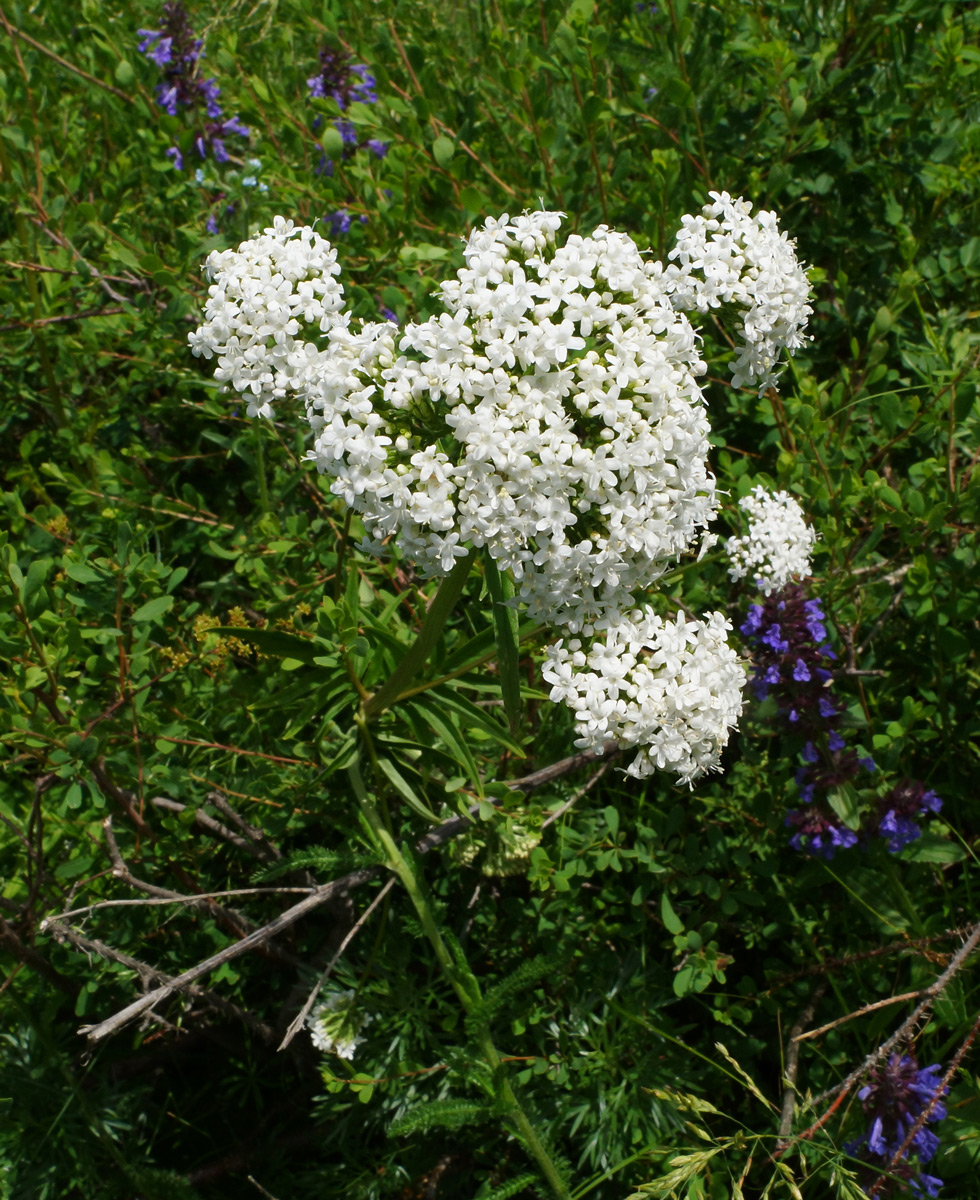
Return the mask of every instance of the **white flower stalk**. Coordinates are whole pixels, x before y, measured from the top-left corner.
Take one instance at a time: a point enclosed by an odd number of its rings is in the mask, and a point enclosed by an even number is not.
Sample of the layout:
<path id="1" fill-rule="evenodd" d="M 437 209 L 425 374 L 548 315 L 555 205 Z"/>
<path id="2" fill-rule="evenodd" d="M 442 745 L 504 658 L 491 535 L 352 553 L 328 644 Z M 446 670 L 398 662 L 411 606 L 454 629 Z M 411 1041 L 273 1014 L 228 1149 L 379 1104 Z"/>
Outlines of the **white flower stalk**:
<path id="1" fill-rule="evenodd" d="M 613 739 L 623 748 L 639 750 L 626 772 L 642 778 L 660 769 L 676 773 L 681 783 L 692 784 L 703 772 L 718 769 L 721 753 L 741 713 L 746 669 L 726 640 L 732 625 L 718 612 L 709 613 L 703 620 L 689 620 L 680 612 L 674 621 L 665 621 L 648 610 L 634 610 L 589 645 L 576 638 L 549 646 L 542 676 L 552 685 L 551 700 L 568 704 L 576 712 L 577 747 L 601 751 L 606 740 Z"/>
<path id="2" fill-rule="evenodd" d="M 372 1019 L 370 1015 L 357 1012 L 354 1008 L 354 992 L 349 990 L 332 994 L 313 1009 L 307 1017 L 306 1023 L 311 1032 L 311 1039 L 315 1047 L 325 1053 L 333 1053 L 346 1060 L 352 1060 L 356 1048 L 364 1039 L 357 1035 Z"/>
<path id="3" fill-rule="evenodd" d="M 295 229 L 292 222 L 278 216 L 262 235 L 241 244 L 238 250 L 212 251 L 204 267 L 211 282 L 203 325 L 188 336 L 193 354 L 210 359 L 217 356 L 216 379 L 248 397 L 248 416 L 273 417 L 273 403 L 296 391 L 318 363 L 317 344 L 303 339 L 323 334 L 339 320 L 344 291 L 335 277 L 340 272 L 334 247 L 308 227 Z"/>
<path id="4" fill-rule="evenodd" d="M 731 368 L 735 386 L 757 386 L 760 392 L 775 384 L 777 364 L 784 349 L 791 353 L 805 343 L 804 329 L 812 309 L 808 303 L 809 284 L 804 270 L 796 257 L 795 244 L 779 227 L 775 212 L 761 211 L 752 217 L 750 204 L 743 199 L 734 200 L 726 193 L 711 193 L 714 202 L 704 206 L 699 216 L 685 216 L 669 258 L 678 265 L 667 267 L 664 276 L 678 309 L 703 313 L 723 305 L 733 305 L 743 311 L 740 333 L 745 342 Z"/>
<path id="5" fill-rule="evenodd" d="M 709 427 L 696 377 L 704 371 L 689 320 L 674 310 L 658 279 L 629 238 L 600 226 L 591 237 L 570 236 L 562 247 L 555 241 L 562 214 L 544 212 L 490 221 L 472 234 L 464 250 L 465 266 L 440 291 L 449 311 L 399 331 L 390 324 L 336 324 L 328 332 L 324 368 L 310 375 L 304 389 L 316 443 L 309 456 L 333 479 L 331 489 L 360 513 L 377 544 L 389 537 L 428 574 L 447 573 L 469 545 L 487 548 L 502 569 L 511 571 L 531 617 L 579 630 L 633 605 L 632 592 L 656 580 L 671 559 L 689 548 L 717 511 L 714 480 L 707 468 Z"/>
<path id="6" fill-rule="evenodd" d="M 744 536 L 727 539 L 726 550 L 732 562 L 728 572 L 732 580 L 750 577 L 766 596 L 786 586 L 794 576 L 807 576 L 811 570 L 811 554 L 818 537 L 817 533 L 807 524 L 801 507 L 791 495 L 782 491 L 770 493 L 759 484 L 739 502 L 739 506 L 749 517 L 748 531 Z"/>

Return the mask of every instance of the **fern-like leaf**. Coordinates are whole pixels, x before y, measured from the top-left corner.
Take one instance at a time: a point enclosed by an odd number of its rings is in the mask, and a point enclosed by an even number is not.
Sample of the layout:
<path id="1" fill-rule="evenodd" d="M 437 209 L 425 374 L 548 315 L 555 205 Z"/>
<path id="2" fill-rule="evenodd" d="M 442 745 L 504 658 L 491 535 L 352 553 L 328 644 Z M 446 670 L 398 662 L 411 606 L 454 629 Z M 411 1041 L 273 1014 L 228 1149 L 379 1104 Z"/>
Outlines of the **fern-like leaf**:
<path id="1" fill-rule="evenodd" d="M 531 959 L 521 965 L 518 969 L 487 992 L 482 1001 L 466 1018 L 467 1031 L 474 1037 L 481 1027 L 489 1024 L 500 1011 L 509 1005 L 518 993 L 531 987 L 557 971 L 561 962 L 560 956 L 548 955 Z"/>
<path id="2" fill-rule="evenodd" d="M 511 1180 L 490 1191 L 480 1191 L 473 1200 L 508 1200 L 528 1188 L 538 1184 L 538 1177 L 534 1174 L 526 1174 Z"/>
<path id="3" fill-rule="evenodd" d="M 433 1101 L 410 1110 L 395 1120 L 389 1128 L 389 1135 L 394 1136 L 403 1136 L 438 1128 L 454 1130 L 466 1125 L 486 1120 L 491 1114 L 491 1109 L 487 1105 L 465 1100 L 451 1099 Z"/>

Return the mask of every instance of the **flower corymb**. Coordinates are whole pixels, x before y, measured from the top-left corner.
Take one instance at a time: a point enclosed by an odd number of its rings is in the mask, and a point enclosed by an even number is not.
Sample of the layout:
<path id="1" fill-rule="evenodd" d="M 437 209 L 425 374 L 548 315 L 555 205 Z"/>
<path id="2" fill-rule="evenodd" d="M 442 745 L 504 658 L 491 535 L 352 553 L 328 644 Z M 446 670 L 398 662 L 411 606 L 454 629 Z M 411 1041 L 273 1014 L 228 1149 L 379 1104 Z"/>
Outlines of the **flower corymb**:
<path id="1" fill-rule="evenodd" d="M 786 492 L 769 493 L 759 484 L 738 503 L 750 519 L 747 535 L 728 540 L 726 548 L 732 563 L 728 573 L 733 580 L 750 577 L 766 596 L 785 587 L 795 576 L 807 576 L 810 572 L 810 556 L 818 535 L 806 522 L 802 510 L 796 500 Z"/>
<path id="2" fill-rule="evenodd" d="M 690 620 L 682 613 L 667 621 L 649 611 L 637 610 L 610 628 L 588 648 L 577 639 L 549 646 L 542 676 L 552 686 L 551 701 L 565 701 L 576 714 L 577 746 L 601 752 L 606 740 L 616 740 L 622 748 L 638 748 L 639 752 L 626 773 L 642 778 L 664 768 L 678 775 L 680 782 L 691 784 L 701 774 L 718 768 L 721 752 L 741 714 L 745 669 L 726 639 L 731 624 L 718 612 L 708 614 L 704 620 Z"/>
<path id="3" fill-rule="evenodd" d="M 784 349 L 791 353 L 805 343 L 804 329 L 812 309 L 808 303 L 809 286 L 805 270 L 797 260 L 794 243 L 779 228 L 776 214 L 765 210 L 751 216 L 751 204 L 723 193 L 711 192 L 712 201 L 696 216 L 684 216 L 675 247 L 668 256 L 673 262 L 665 273 L 679 309 L 702 312 L 730 304 L 740 311 L 743 344 L 731 368 L 734 386 L 756 386 L 761 392 L 776 384 L 775 368 Z"/>

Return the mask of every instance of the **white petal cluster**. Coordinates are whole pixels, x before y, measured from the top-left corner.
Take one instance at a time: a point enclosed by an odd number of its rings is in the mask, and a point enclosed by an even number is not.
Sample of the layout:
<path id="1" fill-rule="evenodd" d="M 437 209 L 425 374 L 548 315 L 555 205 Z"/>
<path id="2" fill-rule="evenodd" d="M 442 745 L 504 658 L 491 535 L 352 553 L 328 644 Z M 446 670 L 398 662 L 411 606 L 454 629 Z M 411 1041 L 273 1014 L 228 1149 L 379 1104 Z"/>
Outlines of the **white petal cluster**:
<path id="1" fill-rule="evenodd" d="M 303 389 L 316 441 L 310 456 L 333 481 L 330 488 L 359 513 L 378 544 L 389 537 L 428 574 L 447 573 L 468 545 L 487 548 L 502 569 L 512 572 L 530 617 L 578 630 L 633 605 L 632 592 L 655 581 L 671 559 L 688 548 L 716 513 L 715 485 L 707 465 L 709 427 L 697 378 L 703 372 L 694 331 L 685 315 L 675 311 L 658 277 L 629 238 L 601 226 L 589 238 L 571 234 L 560 247 L 555 240 L 562 214 L 542 212 L 490 220 L 472 234 L 464 250 L 465 266 L 440 289 L 447 311 L 399 331 L 388 322 L 354 328 L 340 321 L 329 330 L 324 364 Z"/>
<path id="2" fill-rule="evenodd" d="M 819 535 L 806 523 L 801 506 L 790 494 L 782 491 L 770 493 L 759 484 L 739 502 L 739 507 L 750 517 L 746 536 L 727 539 L 726 550 L 732 562 L 728 575 L 734 580 L 751 577 L 766 596 L 784 587 L 795 576 L 807 576 L 811 569 L 810 555 Z"/>
<path id="3" fill-rule="evenodd" d="M 472 548 L 483 548 L 512 578 L 529 618 L 562 628 L 568 638 L 549 649 L 545 676 L 576 714 L 580 746 L 599 748 L 607 737 L 640 751 L 629 771 L 638 777 L 667 768 L 687 783 L 715 765 L 740 712 L 744 670 L 727 643 L 723 616 L 667 622 L 634 606 L 672 561 L 700 541 L 718 509 L 715 481 L 708 468 L 709 426 L 698 381 L 706 370 L 688 314 L 730 306 L 738 316 L 743 346 L 733 370 L 735 384 L 771 385 L 780 353 L 800 347 L 808 314 L 806 277 L 774 215 L 714 192 L 711 204 L 685 221 L 667 266 L 644 258 L 630 237 L 600 225 L 590 236 L 561 235 L 563 213 L 541 212 L 489 219 L 467 239 L 463 267 L 438 290 L 443 312 L 407 326 L 354 320 L 345 309 L 335 249 L 312 229 L 278 218 L 263 234 L 208 259 L 210 286 L 204 324 L 188 339 L 195 354 L 217 359 L 216 379 L 247 397 L 249 415 L 272 416 L 274 402 L 294 397 L 303 403 L 315 441 L 308 455 L 343 502 L 361 516 L 372 550 L 391 542 L 426 575 L 446 574 Z M 812 534 L 801 520 L 795 534 L 786 505 L 774 525 L 762 499 L 750 514 L 771 529 L 729 542 L 735 579 L 753 569 L 765 585 L 807 569 Z M 339 996 L 317 1007 L 309 1021 L 317 1045 L 348 1058 L 359 1040 Z"/>
<path id="4" fill-rule="evenodd" d="M 683 216 L 675 247 L 668 256 L 674 264 L 664 272 L 675 304 L 684 311 L 704 312 L 732 304 L 741 310 L 741 348 L 731 368 L 735 386 L 757 386 L 761 391 L 775 384 L 775 371 L 783 350 L 793 351 L 806 343 L 803 331 L 812 310 L 808 302 L 809 285 L 803 268 L 796 258 L 795 244 L 779 227 L 776 214 L 765 210 L 751 216 L 751 204 L 742 199 L 734 200 L 726 193 L 711 192 L 713 202 L 705 206 L 699 216 Z"/>
<path id="5" fill-rule="evenodd" d="M 636 610 L 606 630 L 605 636 L 585 645 L 578 638 L 549 646 L 542 676 L 552 685 L 551 700 L 568 704 L 576 712 L 577 746 L 598 751 L 612 738 L 623 748 L 637 747 L 639 752 L 627 770 L 632 776 L 645 777 L 660 769 L 677 773 L 680 782 L 691 784 L 701 773 L 718 768 L 720 755 L 741 713 L 746 670 L 726 640 L 731 625 L 720 612 L 708 613 L 704 620 L 689 620 L 682 612 L 672 621 L 665 621 L 649 610 Z"/>
<path id="6" fill-rule="evenodd" d="M 317 346 L 308 340 L 328 331 L 340 318 L 343 298 L 335 249 L 309 227 L 294 228 L 293 222 L 276 216 L 273 226 L 235 250 L 215 251 L 208 257 L 205 268 L 211 281 L 203 325 L 188 336 L 194 355 L 218 359 L 214 378 L 248 396 L 247 415 L 273 417 L 272 403 L 297 390 L 316 366 Z"/>
<path id="7" fill-rule="evenodd" d="M 356 1048 L 364 1039 L 358 1036 L 359 1031 L 371 1021 L 371 1016 L 354 1010 L 355 993 L 351 990 L 332 994 L 314 1008 L 307 1017 L 306 1023 L 311 1032 L 311 1039 L 315 1047 L 325 1053 L 333 1053 L 346 1060 L 352 1060 Z"/>

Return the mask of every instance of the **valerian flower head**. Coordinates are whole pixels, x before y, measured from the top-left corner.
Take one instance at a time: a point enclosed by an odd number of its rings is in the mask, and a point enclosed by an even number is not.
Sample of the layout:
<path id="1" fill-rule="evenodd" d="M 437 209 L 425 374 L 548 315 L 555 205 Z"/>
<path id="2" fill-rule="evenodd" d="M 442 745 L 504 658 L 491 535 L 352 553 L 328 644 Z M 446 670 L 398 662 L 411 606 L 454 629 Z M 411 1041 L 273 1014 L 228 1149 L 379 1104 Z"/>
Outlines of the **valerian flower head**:
<path id="1" fill-rule="evenodd" d="M 810 557 L 818 535 L 806 522 L 801 507 L 793 497 L 782 491 L 770 493 L 759 484 L 739 502 L 739 507 L 749 518 L 748 532 L 743 536 L 729 539 L 726 548 L 732 563 L 728 574 L 735 581 L 749 576 L 766 596 L 784 587 L 796 576 L 808 576 L 811 568 Z"/>
<path id="2" fill-rule="evenodd" d="M 745 669 L 726 639 L 731 624 L 717 611 L 700 620 L 689 620 L 682 612 L 668 622 L 648 610 L 637 610 L 609 627 L 589 644 L 575 638 L 549 646 L 542 676 L 552 686 L 551 699 L 569 704 L 576 716 L 576 746 L 601 752 L 607 740 L 615 740 L 621 748 L 639 750 L 626 773 L 644 778 L 658 769 L 677 773 L 680 782 L 690 784 L 706 771 L 718 769 L 721 753 L 741 713 Z"/>
<path id="3" fill-rule="evenodd" d="M 346 1060 L 352 1059 L 356 1048 L 364 1039 L 357 1035 L 373 1019 L 355 1006 L 355 993 L 351 990 L 331 994 L 313 1009 L 306 1020 L 314 1046 L 325 1053 L 333 1053 Z"/>
<path id="4" fill-rule="evenodd" d="M 633 606 L 632 591 L 646 587 L 698 538 L 716 512 L 715 485 L 707 465 L 709 427 L 697 378 L 704 372 L 688 318 L 676 312 L 631 239 L 605 228 L 558 243 L 562 214 L 543 212 L 489 220 L 467 240 L 464 267 L 440 289 L 447 312 L 397 329 L 389 322 L 357 322 L 340 313 L 334 251 L 311 231 L 278 226 L 239 248 L 210 258 L 211 290 L 204 326 L 190 337 L 195 353 L 219 355 L 219 379 L 252 394 L 249 412 L 264 412 L 291 391 L 303 398 L 316 441 L 309 456 L 331 480 L 331 489 L 361 515 L 376 548 L 391 536 L 427 575 L 446 573 L 469 546 L 484 547 L 514 577 L 531 616 L 580 629 Z"/>
<path id="5" fill-rule="evenodd" d="M 793 352 L 806 342 L 803 332 L 812 309 L 808 303 L 809 286 L 805 270 L 797 260 L 794 243 L 779 228 L 776 213 L 763 211 L 751 216 L 751 204 L 723 193 L 711 192 L 712 200 L 698 216 L 683 216 L 675 247 L 668 256 L 673 261 L 665 275 L 679 309 L 704 313 L 721 306 L 733 306 L 742 312 L 740 331 L 744 344 L 731 368 L 734 386 L 755 385 L 761 392 L 776 384 L 775 371 L 783 350 Z"/>
<path id="6" fill-rule="evenodd" d="M 215 251 L 208 257 L 205 270 L 212 281 L 205 311 L 205 323 L 188 336 L 194 354 L 217 359 L 216 379 L 248 397 L 248 416 L 274 416 L 273 403 L 298 390 L 307 374 L 322 364 L 313 340 L 342 318 L 343 290 L 336 278 L 340 270 L 333 247 L 310 228 L 296 229 L 280 216 L 264 233 L 243 243 L 238 250 Z"/>
<path id="7" fill-rule="evenodd" d="M 310 229 L 296 230 L 282 222 L 234 252 L 208 260 L 213 281 L 204 326 L 190 337 L 195 353 L 219 356 L 219 380 L 250 394 L 249 413 L 270 413 L 272 404 L 292 393 L 304 402 L 316 443 L 308 456 L 331 481 L 330 488 L 361 516 L 372 550 L 391 540 L 428 575 L 446 574 L 470 548 L 484 548 L 513 578 L 530 617 L 589 635 L 625 614 L 677 556 L 693 548 L 716 513 L 715 481 L 707 465 L 709 427 L 698 379 L 705 373 L 696 335 L 661 264 L 645 260 L 631 238 L 601 226 L 589 236 L 560 236 L 563 213 L 539 212 L 488 219 L 465 243 L 463 267 L 438 292 L 446 310 L 420 323 L 360 322 L 341 311 L 335 252 Z M 341 209 L 330 222 L 343 230 Z"/>

